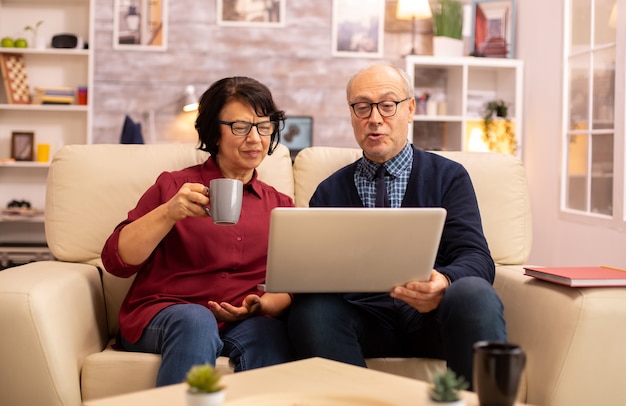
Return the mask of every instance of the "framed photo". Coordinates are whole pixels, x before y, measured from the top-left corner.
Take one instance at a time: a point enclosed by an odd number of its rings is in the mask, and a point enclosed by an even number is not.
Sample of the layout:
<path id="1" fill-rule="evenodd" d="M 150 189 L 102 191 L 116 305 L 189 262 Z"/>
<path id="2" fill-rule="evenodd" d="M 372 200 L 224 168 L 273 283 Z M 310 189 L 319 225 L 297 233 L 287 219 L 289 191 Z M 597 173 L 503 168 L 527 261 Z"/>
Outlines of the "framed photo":
<path id="1" fill-rule="evenodd" d="M 114 0 L 114 19 L 113 48 L 119 50 L 135 50 L 164 51 L 167 47 L 168 17 L 168 0 Z"/>
<path id="2" fill-rule="evenodd" d="M 290 151 L 292 159 L 294 159 L 298 152 L 303 149 L 312 145 L 312 134 L 313 118 L 310 116 L 291 116 L 285 118 L 285 124 L 284 128 L 281 132 L 281 143 L 288 147 Z"/>
<path id="3" fill-rule="evenodd" d="M 472 7 L 472 22 L 471 55 L 476 56 L 504 58 L 513 58 L 514 52 L 514 43 L 515 5 L 514 0 L 473 0 Z"/>
<path id="4" fill-rule="evenodd" d="M 357 57 L 383 57 L 383 39 L 385 16 L 385 0 L 333 0 L 332 15 L 332 54 L 336 56 Z"/>
<path id="5" fill-rule="evenodd" d="M 17 161 L 34 161 L 34 132 L 12 132 L 11 147 L 11 157 Z"/>
<path id="6" fill-rule="evenodd" d="M 286 0 L 217 0 L 217 19 L 218 25 L 227 26 L 248 26 L 271 27 L 281 27 L 285 25 L 285 4 Z"/>

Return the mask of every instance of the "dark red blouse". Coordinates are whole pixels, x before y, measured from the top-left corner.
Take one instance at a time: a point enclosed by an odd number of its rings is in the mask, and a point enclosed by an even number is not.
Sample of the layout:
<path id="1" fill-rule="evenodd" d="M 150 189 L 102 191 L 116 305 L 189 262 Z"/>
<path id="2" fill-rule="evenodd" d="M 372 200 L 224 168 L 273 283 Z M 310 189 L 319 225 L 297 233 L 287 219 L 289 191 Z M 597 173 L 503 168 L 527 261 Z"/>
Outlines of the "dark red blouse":
<path id="1" fill-rule="evenodd" d="M 119 257 L 118 246 L 119 233 L 123 227 L 170 199 L 186 181 L 208 185 L 211 179 L 224 177 L 210 157 L 205 163 L 178 171 L 162 173 L 140 199 L 136 207 L 128 213 L 128 218 L 117 226 L 102 248 L 102 259 L 106 270 L 113 275 L 126 278 L 137 274 L 121 306 L 119 318 L 120 330 L 126 340 L 136 342 L 151 319 L 162 309 L 172 304 L 185 303 L 194 303 L 206 306 L 209 300 L 229 303 L 238 307 L 246 295 L 253 293 L 262 295 L 256 285 L 265 281 L 270 212 L 274 207 L 294 207 L 292 199 L 257 179 L 256 170 L 251 181 L 244 185 L 243 201 L 239 223 L 231 226 L 214 225 L 210 217 L 200 217 L 187 218 L 178 222 L 144 263 L 134 266 L 123 263 Z"/>

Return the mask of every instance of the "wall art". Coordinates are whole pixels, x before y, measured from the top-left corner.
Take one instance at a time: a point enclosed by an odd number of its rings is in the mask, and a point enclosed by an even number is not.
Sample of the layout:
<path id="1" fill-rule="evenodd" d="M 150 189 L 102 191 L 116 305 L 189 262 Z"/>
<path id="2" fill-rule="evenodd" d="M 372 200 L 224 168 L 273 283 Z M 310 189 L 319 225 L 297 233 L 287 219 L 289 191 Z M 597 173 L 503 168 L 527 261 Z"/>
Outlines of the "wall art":
<path id="1" fill-rule="evenodd" d="M 357 57 L 383 57 L 383 39 L 385 15 L 385 0 L 334 0 L 332 11 L 332 54 L 336 56 Z"/>
<path id="2" fill-rule="evenodd" d="M 281 130 L 281 143 L 288 147 L 290 151 L 292 159 L 294 159 L 298 152 L 304 148 L 312 146 L 313 122 L 313 118 L 310 116 L 288 116 L 285 120 L 285 124 L 284 129 Z"/>
<path id="3" fill-rule="evenodd" d="M 514 29 L 515 21 L 514 0 L 473 0 L 472 7 L 472 22 L 471 55 L 475 56 L 505 58 L 513 58 L 514 54 Z"/>
<path id="4" fill-rule="evenodd" d="M 218 25 L 227 26 L 235 26 L 252 27 L 256 26 L 263 27 L 281 27 L 285 25 L 285 4 L 286 0 L 217 0 L 217 19 Z"/>
<path id="5" fill-rule="evenodd" d="M 11 157 L 17 161 L 34 161 L 34 132 L 12 132 L 11 145 Z"/>
<path id="6" fill-rule="evenodd" d="M 132 50 L 163 51 L 167 49 L 168 15 L 168 0 L 114 0 L 114 21 L 113 48 L 119 50 Z"/>

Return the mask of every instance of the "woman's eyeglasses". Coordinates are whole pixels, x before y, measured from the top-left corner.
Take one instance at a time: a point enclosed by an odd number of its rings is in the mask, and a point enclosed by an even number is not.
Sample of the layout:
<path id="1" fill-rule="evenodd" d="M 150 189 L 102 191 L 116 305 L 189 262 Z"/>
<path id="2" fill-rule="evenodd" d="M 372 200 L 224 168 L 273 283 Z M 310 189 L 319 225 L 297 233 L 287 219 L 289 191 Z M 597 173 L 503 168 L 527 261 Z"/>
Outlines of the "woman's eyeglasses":
<path id="1" fill-rule="evenodd" d="M 270 136 L 274 134 L 277 127 L 277 123 L 273 121 L 265 121 L 257 123 L 252 123 L 245 121 L 241 121 L 236 121 L 229 122 L 223 121 L 219 121 L 220 124 L 229 126 L 233 135 L 238 136 L 246 136 L 251 132 L 252 127 L 256 127 L 259 135 L 264 136 Z"/>

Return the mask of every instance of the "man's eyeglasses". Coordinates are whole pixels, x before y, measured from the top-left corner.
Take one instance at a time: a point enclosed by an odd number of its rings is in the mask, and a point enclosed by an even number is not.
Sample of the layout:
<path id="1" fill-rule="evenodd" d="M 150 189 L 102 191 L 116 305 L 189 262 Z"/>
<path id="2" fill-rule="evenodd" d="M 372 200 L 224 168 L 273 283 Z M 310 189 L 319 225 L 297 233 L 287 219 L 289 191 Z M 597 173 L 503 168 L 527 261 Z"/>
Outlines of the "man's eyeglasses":
<path id="1" fill-rule="evenodd" d="M 233 135 L 238 136 L 246 136 L 251 132 L 252 127 L 256 127 L 259 135 L 264 136 L 270 136 L 274 134 L 277 127 L 277 123 L 273 121 L 265 121 L 257 123 L 252 123 L 245 121 L 235 121 L 229 122 L 223 121 L 219 121 L 220 124 L 229 126 Z"/>
<path id="2" fill-rule="evenodd" d="M 411 99 L 410 97 L 399 101 L 388 100 L 382 101 L 376 103 L 362 102 L 355 103 L 349 104 L 357 118 L 369 118 L 372 112 L 374 106 L 376 106 L 380 115 L 383 117 L 390 117 L 395 115 L 397 111 L 397 106 L 398 104 Z"/>

